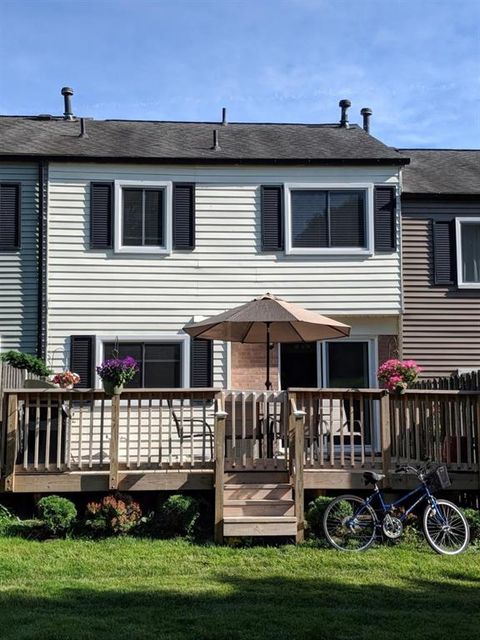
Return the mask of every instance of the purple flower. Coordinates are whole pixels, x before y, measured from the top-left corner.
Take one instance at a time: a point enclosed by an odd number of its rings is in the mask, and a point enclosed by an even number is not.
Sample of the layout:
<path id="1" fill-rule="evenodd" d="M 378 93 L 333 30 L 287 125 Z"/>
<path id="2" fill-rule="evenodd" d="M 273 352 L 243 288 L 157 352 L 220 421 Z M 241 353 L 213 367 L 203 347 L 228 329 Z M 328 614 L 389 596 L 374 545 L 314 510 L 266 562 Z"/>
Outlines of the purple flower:
<path id="1" fill-rule="evenodd" d="M 102 379 L 113 382 L 118 385 L 130 382 L 135 376 L 139 369 L 137 361 L 132 356 L 128 356 L 122 359 L 118 358 L 108 359 L 104 361 L 101 365 L 96 368 L 97 372 Z"/>

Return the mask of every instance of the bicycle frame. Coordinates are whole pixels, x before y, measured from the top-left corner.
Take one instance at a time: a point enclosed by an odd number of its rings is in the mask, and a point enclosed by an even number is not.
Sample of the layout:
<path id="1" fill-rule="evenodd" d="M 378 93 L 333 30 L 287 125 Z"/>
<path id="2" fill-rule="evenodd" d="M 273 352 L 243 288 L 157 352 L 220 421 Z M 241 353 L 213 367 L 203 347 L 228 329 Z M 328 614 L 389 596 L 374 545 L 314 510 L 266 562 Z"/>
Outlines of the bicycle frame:
<path id="1" fill-rule="evenodd" d="M 380 504 L 382 515 L 386 515 L 391 509 L 399 506 L 404 503 L 417 494 L 422 493 L 405 512 L 399 516 L 400 521 L 404 521 L 408 516 L 420 503 L 426 499 L 431 502 L 432 506 L 437 514 L 443 519 L 437 508 L 436 501 L 434 497 L 425 482 L 421 482 L 418 486 L 407 494 L 396 501 L 389 503 L 385 502 L 382 493 L 376 484 L 373 492 L 365 501 L 365 503 L 354 516 L 355 518 L 368 506 L 373 506 L 372 504 L 376 499 Z"/>

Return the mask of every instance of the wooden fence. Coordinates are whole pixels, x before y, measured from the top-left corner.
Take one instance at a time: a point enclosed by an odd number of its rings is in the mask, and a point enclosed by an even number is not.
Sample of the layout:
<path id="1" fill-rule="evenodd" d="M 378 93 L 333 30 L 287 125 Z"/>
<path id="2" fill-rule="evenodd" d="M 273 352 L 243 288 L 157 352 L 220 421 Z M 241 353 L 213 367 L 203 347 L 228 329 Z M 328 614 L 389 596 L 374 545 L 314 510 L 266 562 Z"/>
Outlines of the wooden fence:
<path id="1" fill-rule="evenodd" d="M 457 374 L 446 377 L 427 379 L 422 379 L 413 385 L 413 389 L 436 390 L 463 390 L 480 391 L 480 370 L 467 373 L 457 375 Z"/>

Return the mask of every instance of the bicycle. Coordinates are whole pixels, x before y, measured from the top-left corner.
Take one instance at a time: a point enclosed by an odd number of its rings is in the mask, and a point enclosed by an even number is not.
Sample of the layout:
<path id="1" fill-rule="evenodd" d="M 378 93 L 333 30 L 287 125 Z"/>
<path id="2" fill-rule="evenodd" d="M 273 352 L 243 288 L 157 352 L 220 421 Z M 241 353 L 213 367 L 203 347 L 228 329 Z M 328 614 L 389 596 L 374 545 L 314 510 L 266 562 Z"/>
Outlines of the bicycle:
<path id="1" fill-rule="evenodd" d="M 325 511 L 323 522 L 324 533 L 329 543 L 335 548 L 342 551 L 363 551 L 372 546 L 376 538 L 382 536 L 393 541 L 400 538 L 403 532 L 403 523 L 411 512 L 426 499 L 427 503 L 423 516 L 423 529 L 428 543 L 436 553 L 448 555 L 455 555 L 464 551 L 469 544 L 470 534 L 468 522 L 459 508 L 450 501 L 435 498 L 434 493 L 451 485 L 446 465 L 440 465 L 433 467 L 428 464 L 419 468 L 404 464 L 396 468 L 397 472 L 413 472 L 418 476 L 419 483 L 411 492 L 392 503 L 385 502 L 382 492 L 377 485 L 386 475 L 369 471 L 363 474 L 366 486 L 374 484 L 374 492 L 366 499 L 351 495 L 344 495 L 334 498 Z M 409 508 L 400 513 L 397 509 L 415 495 L 417 498 Z"/>

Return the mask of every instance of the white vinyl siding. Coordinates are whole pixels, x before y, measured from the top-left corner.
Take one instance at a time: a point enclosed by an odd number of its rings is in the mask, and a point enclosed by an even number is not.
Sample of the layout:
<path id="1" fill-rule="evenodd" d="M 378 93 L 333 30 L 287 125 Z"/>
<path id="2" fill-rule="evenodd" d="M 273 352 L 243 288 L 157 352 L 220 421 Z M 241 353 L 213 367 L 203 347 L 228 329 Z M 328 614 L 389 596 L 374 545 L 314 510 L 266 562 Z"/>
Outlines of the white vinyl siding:
<path id="1" fill-rule="evenodd" d="M 28 163 L 0 163 L 0 183 L 20 183 L 20 214 L 21 244 L 20 249 L 14 251 L 0 252 L 0 351 L 15 349 L 35 354 L 37 347 L 37 317 L 38 281 L 38 165 Z"/>
<path id="2" fill-rule="evenodd" d="M 310 256 L 288 255 L 283 252 L 261 253 L 260 185 L 286 183 L 340 183 L 398 184 L 398 169 L 394 167 L 297 168 L 261 167 L 206 167 L 64 164 L 51 164 L 49 194 L 49 353 L 55 352 L 57 365 L 68 362 L 68 337 L 73 334 L 158 336 L 160 332 L 175 333 L 194 317 L 206 317 L 245 302 L 268 291 L 313 310 L 336 316 L 398 316 L 400 309 L 400 265 L 398 252 L 367 256 Z M 173 252 L 169 255 L 135 255 L 117 254 L 113 250 L 89 251 L 90 220 L 89 213 L 90 181 L 139 181 L 196 182 L 196 248 L 192 251 Z M 216 342 L 214 352 L 214 385 L 227 385 L 226 345 Z"/>

